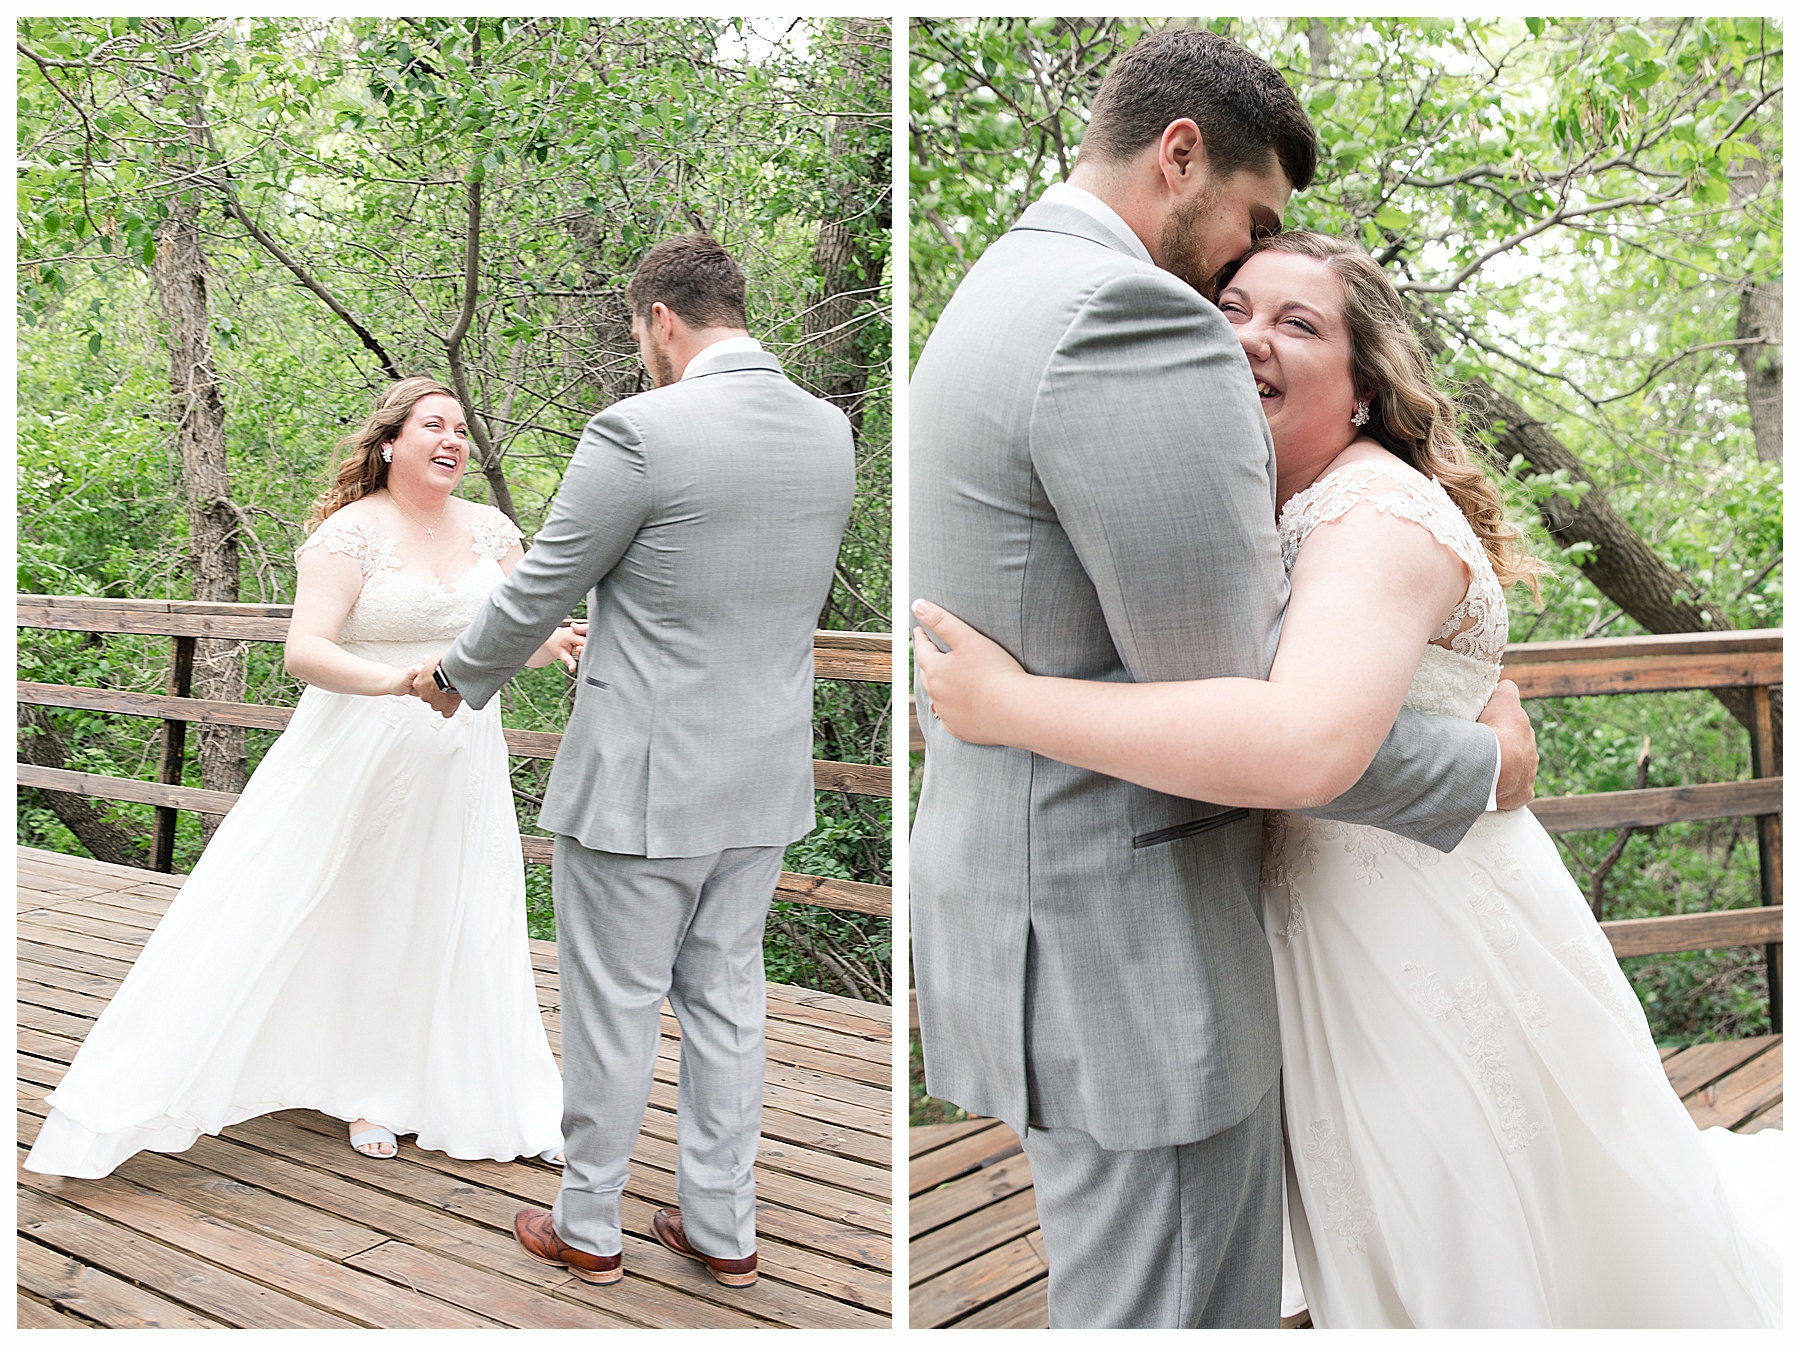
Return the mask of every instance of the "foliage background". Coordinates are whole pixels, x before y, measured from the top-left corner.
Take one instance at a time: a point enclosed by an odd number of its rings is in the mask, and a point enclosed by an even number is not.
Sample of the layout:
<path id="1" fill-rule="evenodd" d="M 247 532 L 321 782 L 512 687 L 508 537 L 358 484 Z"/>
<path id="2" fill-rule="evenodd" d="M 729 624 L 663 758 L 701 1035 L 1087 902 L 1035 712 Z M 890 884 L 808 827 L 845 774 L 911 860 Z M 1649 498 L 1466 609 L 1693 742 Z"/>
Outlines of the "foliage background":
<path id="1" fill-rule="evenodd" d="M 1409 296 L 1453 386 L 1493 388 L 1554 434 L 1584 472 L 1512 459 L 1506 486 L 1520 520 L 1606 502 L 1676 578 L 1660 609 L 1637 608 L 1658 630 L 1780 626 L 1782 593 L 1779 304 L 1781 275 L 1781 26 L 1763 19 L 1268 19 L 916 20 L 910 35 L 910 335 L 913 357 L 966 269 L 1075 158 L 1090 98 L 1114 58 L 1150 28 L 1188 23 L 1230 35 L 1282 71 L 1313 119 L 1323 147 L 1318 181 L 1290 204 L 1286 223 L 1360 239 Z M 1698 692 L 1528 702 L 1540 738 L 1540 797 L 1635 787 L 1645 745 L 1650 786 L 1747 778 L 1748 737 L 1717 698 Z M 1760 901 L 1754 824 L 1737 819 L 1635 831 L 1599 884 L 1607 920 L 1750 905 Z M 1627 961 L 1658 1042 L 1673 1045 L 1770 1031 L 1761 949 L 1735 949 Z M 1556 570 L 1539 609 L 1523 590 L 1512 594 L 1514 640 L 1636 635 L 1650 629 L 1593 580 L 1593 543 L 1555 538 L 1537 519 L 1530 544 Z M 1572 872 L 1586 890 L 1619 837 L 1589 832 L 1558 838 Z M 923 1094 L 915 1047 L 915 1121 L 950 1115 Z M 1774 326 L 1745 321 L 1773 298 Z M 1502 421 L 1481 442 L 1502 440 Z"/>
<path id="2" fill-rule="evenodd" d="M 843 405 L 856 427 L 858 496 L 822 627 L 886 629 L 890 577 L 889 40 L 885 25 L 863 20 L 570 19 L 38 19 L 19 22 L 19 584 L 22 592 L 192 598 L 195 518 L 170 395 L 171 340 L 151 268 L 187 210 L 207 260 L 211 354 L 222 396 L 229 518 L 242 601 L 291 602 L 294 550 L 338 439 L 361 420 L 390 366 L 462 380 L 481 432 L 463 495 L 508 509 L 530 535 L 541 521 L 586 419 L 645 386 L 622 293 L 638 256 L 661 237 L 707 228 L 745 265 L 751 327 L 804 386 Z M 766 948 L 770 977 L 880 1000 L 890 987 L 889 922 L 778 903 Z M 161 692 L 170 660 L 168 640 L 21 632 L 21 678 Z M 821 791 L 819 829 L 789 852 L 787 869 L 888 883 L 890 801 Z M 72 768 L 149 779 L 157 750 L 157 722 L 53 710 L 30 718 L 20 745 L 52 743 Z M 854 762 L 884 761 L 890 698 L 882 686 L 821 681 L 815 710 L 819 756 Z M 504 694 L 511 728 L 560 729 L 569 688 L 556 669 L 525 673 Z M 40 791 L 20 792 L 19 841 L 79 853 L 82 847 Z M 271 645 L 248 646 L 247 699 L 291 705 L 299 692 Z M 149 808 L 108 804 L 102 822 L 142 855 L 151 823 Z M 521 823 L 531 832 L 548 763 L 513 760 Z M 553 933 L 547 870 L 527 867 L 534 935 Z M 176 868 L 189 869 L 202 841 L 198 818 L 183 813 Z M 246 752 L 252 768 L 272 736 L 251 732 Z"/>

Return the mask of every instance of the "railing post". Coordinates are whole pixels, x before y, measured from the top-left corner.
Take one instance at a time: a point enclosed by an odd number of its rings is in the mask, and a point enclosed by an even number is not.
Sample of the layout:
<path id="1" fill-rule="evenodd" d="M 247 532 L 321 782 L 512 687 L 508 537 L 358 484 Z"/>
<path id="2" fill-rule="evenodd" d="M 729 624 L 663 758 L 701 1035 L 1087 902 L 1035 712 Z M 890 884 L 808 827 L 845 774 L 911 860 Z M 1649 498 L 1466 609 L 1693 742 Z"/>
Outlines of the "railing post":
<path id="1" fill-rule="evenodd" d="M 186 721 L 166 718 L 163 723 L 158 779 L 163 784 L 180 785 L 182 781 Z M 172 872 L 178 809 L 158 806 L 155 811 L 152 868 L 160 872 Z M 176 635 L 168 688 L 169 696 L 188 697 L 191 693 L 191 683 L 197 637 Z"/>
<path id="2" fill-rule="evenodd" d="M 1752 775 L 1757 778 L 1780 775 L 1781 767 L 1775 735 L 1770 687 L 1759 684 L 1751 689 L 1752 725 L 1751 741 Z M 1757 822 L 1762 902 L 1766 907 L 1783 903 L 1783 887 L 1781 842 L 1782 818 L 1778 813 L 1758 816 Z M 1783 1032 L 1781 1002 L 1782 944 L 1765 945 L 1771 1031 Z"/>

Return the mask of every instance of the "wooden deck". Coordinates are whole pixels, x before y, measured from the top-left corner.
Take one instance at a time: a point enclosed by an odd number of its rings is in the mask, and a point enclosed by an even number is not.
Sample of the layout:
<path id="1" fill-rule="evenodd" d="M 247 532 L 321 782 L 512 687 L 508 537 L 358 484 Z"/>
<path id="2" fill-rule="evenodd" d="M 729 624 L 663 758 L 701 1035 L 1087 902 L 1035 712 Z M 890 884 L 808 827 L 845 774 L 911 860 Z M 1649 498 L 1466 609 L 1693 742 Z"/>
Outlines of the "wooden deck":
<path id="1" fill-rule="evenodd" d="M 1047 1269 L 1028 1165 L 1015 1134 L 998 1120 L 972 1120 L 909 1130 L 910 1323 L 913 1328 L 1047 1328 Z M 1746 1133 L 1782 1125 L 1782 1047 L 1779 1035 L 1663 1050 L 1665 1071 L 1699 1127 L 1720 1126 Z M 1284 1326 L 1307 1326 L 1304 1315 Z"/>
<path id="2" fill-rule="evenodd" d="M 397 1160 L 373 1162 L 349 1150 L 340 1121 L 297 1110 L 247 1121 L 178 1155 L 138 1154 L 100 1182 L 19 1173 L 19 1327 L 720 1327 L 885 1328 L 891 1325 L 891 1009 L 774 984 L 769 986 L 767 1099 L 757 1172 L 760 1283 L 747 1291 L 718 1287 L 700 1266 L 668 1252 L 648 1234 L 652 1210 L 673 1203 L 678 1029 L 667 1012 L 655 1081 L 625 1200 L 625 1280 L 597 1288 L 524 1257 L 511 1238 L 512 1215 L 523 1206 L 549 1207 L 558 1189 L 557 1171 L 539 1162 L 459 1162 L 403 1142 Z M 183 880 L 174 876 L 19 848 L 19 1157 L 35 1138 L 50 1090 Z M 533 942 L 539 993 L 553 1050 L 560 1046 L 555 946 Z"/>

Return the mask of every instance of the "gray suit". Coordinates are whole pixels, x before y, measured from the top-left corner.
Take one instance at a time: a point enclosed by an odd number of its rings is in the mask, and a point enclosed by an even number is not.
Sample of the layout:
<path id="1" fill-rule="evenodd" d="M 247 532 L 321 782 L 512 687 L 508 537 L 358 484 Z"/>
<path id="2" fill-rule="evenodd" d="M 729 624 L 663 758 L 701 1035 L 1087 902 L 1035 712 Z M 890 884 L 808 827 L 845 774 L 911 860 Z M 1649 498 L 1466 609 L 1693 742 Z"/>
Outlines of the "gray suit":
<path id="1" fill-rule="evenodd" d="M 680 382 L 619 402 L 590 420 L 535 544 L 441 662 L 447 676 L 474 707 L 485 704 L 586 594 L 590 621 L 576 701 L 549 779 L 540 824 L 557 835 L 554 873 L 563 1010 L 566 1169 L 555 1224 L 567 1243 L 605 1256 L 620 1250 L 619 1199 L 653 1073 L 661 1001 L 667 994 L 683 1029 L 678 1182 L 687 1237 L 714 1257 L 743 1257 L 754 1249 L 753 1180 L 764 1065 L 761 933 L 785 846 L 812 830 L 812 636 L 828 590 L 855 483 L 851 431 L 841 411 L 795 387 L 766 352 L 723 355 Z"/>
<path id="2" fill-rule="evenodd" d="M 1088 679 L 1151 681 L 1267 675 L 1287 595 L 1275 529 L 1273 448 L 1242 351 L 1223 315 L 1180 280 L 1131 255 L 1098 221 L 1067 204 L 1038 203 L 979 259 L 944 311 L 918 363 L 911 389 L 912 587 L 999 641 L 1032 672 Z M 1279 1281 L 1278 1172 L 1266 1133 L 1210 1159 L 1187 1147 L 1276 1123 L 1268 1100 L 1281 1064 L 1271 966 L 1259 920 L 1260 813 L 1180 799 L 1012 749 L 967 745 L 944 733 L 922 705 L 928 761 L 910 848 L 915 966 L 929 1091 L 1009 1123 L 1041 1166 L 1064 1154 L 1176 1149 L 1184 1182 L 1215 1166 L 1217 1182 L 1255 1181 L 1233 1208 L 1253 1212 L 1244 1231 L 1216 1230 L 1219 1259 L 1233 1260 L 1232 1239 L 1273 1240 L 1272 1281 L 1226 1312 L 1208 1294 L 1180 1296 L 1182 1321 L 1273 1325 Z M 1481 812 L 1493 777 L 1494 737 L 1483 727 L 1404 713 L 1363 781 L 1322 813 L 1381 826 L 1448 850 Z M 1052 1256 L 1052 1322 L 1103 1312 L 1076 1277 L 1120 1274 L 1047 1209 L 1046 1191 L 1080 1187 L 1039 1178 L 1040 1207 Z M 1076 1223 L 1111 1239 L 1117 1223 L 1090 1210 Z"/>

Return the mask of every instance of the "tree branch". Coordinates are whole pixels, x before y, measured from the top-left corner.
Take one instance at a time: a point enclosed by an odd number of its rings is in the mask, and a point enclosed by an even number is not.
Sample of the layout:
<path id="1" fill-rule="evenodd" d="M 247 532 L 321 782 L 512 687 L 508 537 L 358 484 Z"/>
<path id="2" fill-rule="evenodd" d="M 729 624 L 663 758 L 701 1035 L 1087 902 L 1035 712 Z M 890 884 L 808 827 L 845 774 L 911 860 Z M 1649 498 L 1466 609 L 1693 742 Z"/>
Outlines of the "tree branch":
<path id="1" fill-rule="evenodd" d="M 379 340 L 296 259 L 272 237 L 259 227 L 244 208 L 235 193 L 228 168 L 221 167 L 218 176 L 219 189 L 227 212 L 239 221 L 254 240 L 270 255 L 294 275 L 301 285 L 321 300 L 329 310 L 349 326 L 364 346 L 374 355 L 389 378 L 397 381 L 404 377 L 396 362 Z M 204 127 L 208 145 L 216 154 L 220 151 L 209 125 Z"/>

